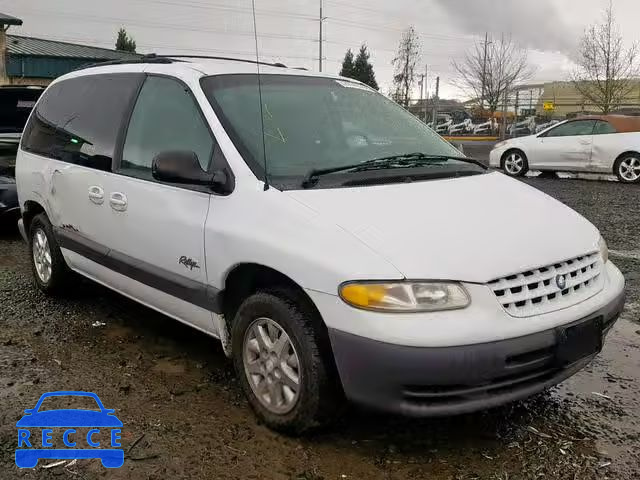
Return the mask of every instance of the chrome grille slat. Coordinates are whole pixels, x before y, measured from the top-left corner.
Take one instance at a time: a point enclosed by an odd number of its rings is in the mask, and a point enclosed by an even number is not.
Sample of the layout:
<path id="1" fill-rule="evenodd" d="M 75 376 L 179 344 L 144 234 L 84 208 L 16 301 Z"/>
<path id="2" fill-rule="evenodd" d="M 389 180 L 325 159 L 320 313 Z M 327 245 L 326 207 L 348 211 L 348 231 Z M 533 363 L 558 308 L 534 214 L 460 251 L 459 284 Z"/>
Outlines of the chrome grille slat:
<path id="1" fill-rule="evenodd" d="M 599 253 L 595 252 L 564 261 L 518 273 L 494 280 L 487 283 L 503 307 L 511 316 L 524 317 L 548 313 L 578 303 L 591 297 L 603 288 L 602 263 Z M 565 275 L 566 284 L 564 289 L 559 289 L 556 278 L 561 275 Z"/>
<path id="2" fill-rule="evenodd" d="M 512 303 L 535 298 L 540 297 L 544 298 L 549 295 L 562 292 L 561 288 L 558 288 L 554 281 L 549 287 L 539 287 L 533 290 L 528 290 L 523 287 L 523 292 L 516 294 L 507 294 L 499 297 L 501 303 Z M 588 280 L 592 280 L 600 274 L 596 274 L 592 276 L 577 281 L 574 279 L 567 280 L 567 284 L 564 290 L 570 289 L 579 286 L 582 288 L 582 284 Z"/>

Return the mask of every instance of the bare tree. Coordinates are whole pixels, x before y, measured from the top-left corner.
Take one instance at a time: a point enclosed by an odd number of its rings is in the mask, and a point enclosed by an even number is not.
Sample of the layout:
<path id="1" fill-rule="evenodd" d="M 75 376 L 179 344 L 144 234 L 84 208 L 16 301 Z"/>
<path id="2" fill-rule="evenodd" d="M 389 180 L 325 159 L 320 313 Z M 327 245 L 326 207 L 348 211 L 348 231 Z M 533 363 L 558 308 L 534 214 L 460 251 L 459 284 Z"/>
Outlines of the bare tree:
<path id="1" fill-rule="evenodd" d="M 638 63 L 638 44 L 634 43 L 628 49 L 624 48 L 623 39 L 614 18 L 611 1 L 603 16 L 602 23 L 588 27 L 581 41 L 576 61 L 577 67 L 572 76 L 572 81 L 576 89 L 586 101 L 594 105 L 605 114 L 609 113 L 621 105 L 637 84 L 637 78 L 640 73 L 640 67 Z"/>
<path id="2" fill-rule="evenodd" d="M 420 59 L 420 53 L 421 47 L 418 35 L 412 25 L 402 35 L 396 56 L 392 62 L 394 69 L 394 75 L 393 79 L 394 91 L 392 97 L 394 100 L 406 108 L 409 106 L 411 92 L 416 79 L 415 68 Z"/>
<path id="3" fill-rule="evenodd" d="M 474 98 L 478 98 L 481 109 L 487 103 L 492 117 L 506 93 L 516 84 L 526 81 L 533 76 L 534 69 L 529 66 L 527 51 L 516 45 L 510 38 L 503 35 L 499 40 L 477 42 L 463 57 L 460 61 L 453 60 L 452 65 L 457 74 L 453 83 Z"/>

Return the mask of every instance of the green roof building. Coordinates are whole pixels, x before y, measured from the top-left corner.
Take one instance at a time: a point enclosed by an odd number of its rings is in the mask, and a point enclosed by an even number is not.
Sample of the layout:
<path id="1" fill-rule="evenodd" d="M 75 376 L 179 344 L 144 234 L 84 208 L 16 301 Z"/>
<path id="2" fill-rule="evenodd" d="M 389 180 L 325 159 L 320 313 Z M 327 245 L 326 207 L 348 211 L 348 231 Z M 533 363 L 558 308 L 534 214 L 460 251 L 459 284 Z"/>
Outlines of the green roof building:
<path id="1" fill-rule="evenodd" d="M 0 13 L 0 85 L 13 84 L 46 85 L 59 76 L 86 65 L 104 61 L 135 58 L 140 55 L 119 51 L 77 44 L 16 35 L 10 35 L 6 33 L 9 26 L 22 26 L 22 20 L 11 16 Z"/>

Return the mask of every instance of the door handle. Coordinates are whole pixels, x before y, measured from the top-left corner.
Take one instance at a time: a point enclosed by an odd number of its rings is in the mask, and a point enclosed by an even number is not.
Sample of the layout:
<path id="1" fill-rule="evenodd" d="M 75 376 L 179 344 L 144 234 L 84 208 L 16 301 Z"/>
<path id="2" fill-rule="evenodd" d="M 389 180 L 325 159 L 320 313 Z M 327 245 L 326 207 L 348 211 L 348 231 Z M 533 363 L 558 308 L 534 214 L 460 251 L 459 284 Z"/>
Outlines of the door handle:
<path id="1" fill-rule="evenodd" d="M 99 186 L 90 186 L 88 190 L 88 196 L 91 202 L 95 204 L 99 205 L 103 204 L 104 200 L 104 190 Z"/>
<path id="2" fill-rule="evenodd" d="M 118 211 L 122 211 L 120 212 L 126 211 L 127 207 L 127 200 L 126 196 L 122 193 L 118 192 L 115 192 L 110 195 L 110 204 L 112 209 Z"/>
<path id="3" fill-rule="evenodd" d="M 581 140 L 578 142 L 582 145 L 590 145 L 591 143 L 591 141 L 585 140 Z"/>

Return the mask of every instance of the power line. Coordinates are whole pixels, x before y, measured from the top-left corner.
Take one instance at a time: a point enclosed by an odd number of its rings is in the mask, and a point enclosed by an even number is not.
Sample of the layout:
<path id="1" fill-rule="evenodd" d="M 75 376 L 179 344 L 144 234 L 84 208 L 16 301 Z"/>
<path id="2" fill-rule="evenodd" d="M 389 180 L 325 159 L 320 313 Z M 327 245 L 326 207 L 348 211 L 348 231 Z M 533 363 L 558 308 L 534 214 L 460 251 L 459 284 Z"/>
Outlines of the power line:
<path id="1" fill-rule="evenodd" d="M 330 0 L 326 0 L 326 3 L 338 7 L 352 9 L 374 13 L 388 17 L 394 17 L 401 21 L 401 18 L 387 11 L 380 10 L 371 8 L 352 4 L 347 4 L 335 1 Z"/>
<path id="2" fill-rule="evenodd" d="M 132 0 L 138 3 L 147 3 L 174 6 L 185 7 L 197 9 L 230 11 L 240 13 L 252 14 L 252 9 L 247 7 L 240 7 L 227 5 L 193 2 L 178 2 L 166 0 Z M 316 20 L 316 18 L 310 15 L 294 13 L 278 10 L 257 9 L 255 14 L 267 16 L 273 16 L 287 18 L 294 18 L 308 20 Z"/>
<path id="3" fill-rule="evenodd" d="M 199 52 L 233 55 L 238 55 L 255 56 L 255 51 L 236 51 L 225 49 L 196 48 L 188 47 L 183 47 L 173 44 L 151 44 L 141 43 L 137 46 L 153 49 L 163 48 L 170 49 L 175 52 L 176 50 L 180 51 Z M 90 38 L 72 37 L 61 37 L 58 36 L 46 38 L 50 40 L 68 42 L 87 42 L 100 45 L 113 45 L 113 42 Z M 273 53 L 262 52 L 260 56 L 265 57 L 283 58 L 303 60 L 314 60 L 313 56 L 306 56 L 284 55 Z M 329 60 L 335 61 L 333 58 Z"/>
<path id="4" fill-rule="evenodd" d="M 333 17 L 327 17 L 331 22 L 338 25 L 353 27 L 358 28 L 375 31 L 381 31 L 379 30 L 402 33 L 406 30 L 400 27 L 395 27 L 388 25 L 373 24 L 367 23 L 363 23 L 342 19 L 337 19 Z M 466 36 L 456 36 L 437 34 L 426 34 L 417 32 L 417 35 L 424 38 L 433 39 L 457 41 L 464 40 L 468 42 L 472 41 Z"/>
<path id="5" fill-rule="evenodd" d="M 144 21 L 132 21 L 126 18 L 110 17 L 101 17 L 89 15 L 75 14 L 65 14 L 52 11 L 46 11 L 40 10 L 36 11 L 30 10 L 22 10 L 25 12 L 37 16 L 53 16 L 63 18 L 79 19 L 91 22 L 107 24 L 115 23 L 150 28 L 170 30 L 208 33 L 229 35 L 253 37 L 254 32 L 192 27 L 183 25 Z M 309 37 L 285 34 L 265 33 L 260 33 L 257 37 L 276 39 L 296 40 L 313 42 L 317 42 L 317 39 Z"/>
<path id="6" fill-rule="evenodd" d="M 124 23 L 130 25 L 150 28 L 170 30 L 184 32 L 186 31 L 238 36 L 253 37 L 253 32 L 204 28 L 190 27 L 179 25 L 145 21 L 129 21 L 128 19 L 116 17 L 100 17 L 91 15 L 75 14 L 65 14 L 52 11 L 34 10 L 22 10 L 28 13 L 38 16 L 52 16 L 63 18 L 78 19 L 91 22 L 107 24 L 116 23 Z M 267 33 L 257 34 L 261 38 L 304 41 L 314 43 L 319 41 L 317 39 L 308 37 L 284 34 Z M 433 52 L 425 52 L 425 54 L 434 57 L 445 57 L 449 54 L 439 51 Z M 350 43 L 323 39 L 324 43 L 339 45 L 350 46 Z M 182 48 L 186 51 L 215 51 L 213 50 L 204 48 Z M 375 51 L 394 53 L 396 50 L 389 49 L 377 48 Z M 146 44 L 152 48 L 158 47 L 167 48 L 171 48 L 171 45 L 154 45 Z M 296 58 L 301 59 L 312 57 L 294 56 L 286 56 L 278 55 L 287 58 Z M 218 53 L 222 53 L 227 50 L 215 50 Z M 108 44 L 111 42 L 105 42 L 101 41 L 99 43 Z"/>

